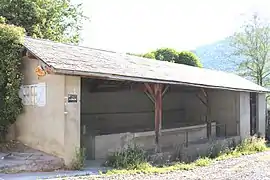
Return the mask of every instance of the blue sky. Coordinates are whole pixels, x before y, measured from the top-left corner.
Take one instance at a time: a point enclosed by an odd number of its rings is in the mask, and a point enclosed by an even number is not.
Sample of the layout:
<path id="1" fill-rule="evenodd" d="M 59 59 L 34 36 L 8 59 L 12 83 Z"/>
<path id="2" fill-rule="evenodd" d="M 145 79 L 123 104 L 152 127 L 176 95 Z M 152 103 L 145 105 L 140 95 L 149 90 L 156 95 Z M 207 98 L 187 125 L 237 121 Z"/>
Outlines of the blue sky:
<path id="1" fill-rule="evenodd" d="M 160 47 L 170 47 L 179 50 L 190 50 L 205 44 L 209 44 L 222 39 L 230 35 L 238 29 L 248 14 L 255 11 L 259 12 L 268 17 L 267 10 L 270 6 L 269 0 L 74 0 L 83 2 L 85 15 L 89 16 L 92 21 L 84 24 L 84 29 L 82 33 L 83 41 L 82 45 L 97 48 L 122 52 L 126 52 L 141 53 L 153 50 Z"/>

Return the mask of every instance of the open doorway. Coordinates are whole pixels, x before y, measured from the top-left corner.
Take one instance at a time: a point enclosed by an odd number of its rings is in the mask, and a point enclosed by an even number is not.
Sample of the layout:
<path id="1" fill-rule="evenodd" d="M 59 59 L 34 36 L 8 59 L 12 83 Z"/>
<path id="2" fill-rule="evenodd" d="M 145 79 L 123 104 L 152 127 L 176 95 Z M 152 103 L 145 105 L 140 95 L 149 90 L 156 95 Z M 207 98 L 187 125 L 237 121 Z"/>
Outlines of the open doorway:
<path id="1" fill-rule="evenodd" d="M 250 95 L 250 135 L 252 136 L 256 134 L 257 132 L 257 93 L 251 92 Z"/>
<path id="2" fill-rule="evenodd" d="M 145 91 L 145 84 L 140 82 L 120 81 L 99 79 L 81 78 L 81 146 L 86 149 L 87 160 L 101 160 L 106 158 L 108 154 L 116 151 L 125 147 L 130 143 L 134 143 L 150 153 L 154 151 L 156 147 L 155 122 L 155 104 Z M 159 143 L 162 150 L 165 151 L 175 148 L 175 145 L 181 145 L 191 143 L 207 142 L 207 126 L 205 118 L 207 110 L 204 99 L 204 92 L 201 88 L 179 85 L 170 85 L 162 97 L 162 112 L 161 133 Z M 237 115 L 235 100 L 238 94 L 230 91 L 206 89 L 210 99 L 209 104 L 211 107 L 211 138 L 220 137 L 233 136 L 237 135 L 237 123 L 236 119 Z M 218 136 L 216 133 L 217 126 L 219 126 Z M 221 98 L 223 103 L 219 103 Z"/>

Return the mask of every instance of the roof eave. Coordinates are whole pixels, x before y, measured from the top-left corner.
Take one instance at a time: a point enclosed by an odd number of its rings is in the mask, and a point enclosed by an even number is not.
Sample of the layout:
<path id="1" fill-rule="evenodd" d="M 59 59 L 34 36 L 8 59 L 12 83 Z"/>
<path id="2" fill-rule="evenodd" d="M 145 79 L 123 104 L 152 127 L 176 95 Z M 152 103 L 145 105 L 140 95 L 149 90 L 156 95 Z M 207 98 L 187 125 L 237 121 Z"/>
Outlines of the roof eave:
<path id="1" fill-rule="evenodd" d="M 201 88 L 203 88 L 218 89 L 236 91 L 245 92 L 270 93 L 270 90 L 265 89 L 265 91 L 254 90 L 244 89 L 233 88 L 217 86 L 213 86 L 198 84 L 182 82 L 174 81 L 170 81 L 154 79 L 137 77 L 133 77 L 127 76 L 103 73 L 93 72 L 76 71 L 64 69 L 58 69 L 54 68 L 56 74 L 60 74 L 69 75 L 86 77 L 91 78 L 105 79 L 109 80 L 128 81 L 132 81 L 146 83 L 159 83 L 163 84 L 180 85 L 191 86 Z"/>

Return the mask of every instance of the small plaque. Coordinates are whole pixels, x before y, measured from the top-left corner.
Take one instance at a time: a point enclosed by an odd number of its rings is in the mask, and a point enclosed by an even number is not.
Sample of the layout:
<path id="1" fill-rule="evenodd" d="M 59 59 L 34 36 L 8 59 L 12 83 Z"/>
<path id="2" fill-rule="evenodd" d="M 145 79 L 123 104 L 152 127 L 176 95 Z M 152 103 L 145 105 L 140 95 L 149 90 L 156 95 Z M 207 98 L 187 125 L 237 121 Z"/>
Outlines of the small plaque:
<path id="1" fill-rule="evenodd" d="M 68 103 L 76 103 L 77 101 L 77 94 L 68 94 Z"/>

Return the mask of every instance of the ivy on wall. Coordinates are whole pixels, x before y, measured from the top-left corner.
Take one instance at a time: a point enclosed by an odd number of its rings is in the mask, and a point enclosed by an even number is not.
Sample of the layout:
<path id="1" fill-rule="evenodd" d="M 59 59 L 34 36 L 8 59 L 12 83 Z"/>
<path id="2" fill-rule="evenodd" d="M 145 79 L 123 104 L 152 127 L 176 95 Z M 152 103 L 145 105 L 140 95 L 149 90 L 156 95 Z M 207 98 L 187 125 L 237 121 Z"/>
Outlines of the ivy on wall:
<path id="1" fill-rule="evenodd" d="M 22 74 L 20 70 L 21 64 L 21 51 L 23 47 L 23 41 L 25 34 L 25 30 L 20 27 L 5 24 L 5 20 L 0 15 L 0 140 L 4 140 L 6 134 L 9 126 L 15 122 L 18 116 L 22 111 L 22 104 L 21 100 L 19 96 L 19 92 L 22 79 Z"/>

